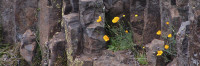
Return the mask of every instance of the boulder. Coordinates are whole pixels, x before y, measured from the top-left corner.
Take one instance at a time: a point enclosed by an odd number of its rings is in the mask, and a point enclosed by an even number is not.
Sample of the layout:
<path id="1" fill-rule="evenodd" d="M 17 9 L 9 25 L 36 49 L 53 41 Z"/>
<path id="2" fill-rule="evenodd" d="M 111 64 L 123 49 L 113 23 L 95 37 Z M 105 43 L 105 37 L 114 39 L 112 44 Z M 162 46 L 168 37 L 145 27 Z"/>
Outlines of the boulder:
<path id="1" fill-rule="evenodd" d="M 105 48 L 106 44 L 106 43 L 103 39 L 104 34 L 105 36 L 104 24 L 105 26 L 104 22 L 104 18 L 105 14 L 103 12 L 103 8 L 104 8 L 103 4 L 103 0 L 80 0 L 79 8 L 80 12 L 80 20 L 81 24 L 83 27 L 83 52 L 84 54 L 93 55 L 98 55 L 100 54 L 102 49 Z M 97 22 L 97 20 L 99 17 L 100 15 L 102 19 L 102 21 L 101 22 Z"/>
<path id="2" fill-rule="evenodd" d="M 48 42 L 49 46 L 48 44 L 49 50 L 50 54 L 49 52 L 50 57 L 49 60 L 49 64 L 50 66 L 54 66 L 54 64 L 60 64 L 62 63 L 57 63 L 56 60 L 58 57 L 61 57 L 66 60 L 65 56 L 66 57 L 65 47 L 66 45 L 65 33 L 63 32 L 59 32 L 55 33 L 55 34 L 52 39 Z M 64 61 L 63 59 L 62 61 Z"/>
<path id="3" fill-rule="evenodd" d="M 163 50 L 164 48 L 164 41 L 156 39 L 152 40 L 152 42 L 146 45 L 145 46 L 147 50 L 146 54 L 148 63 L 150 63 L 147 65 L 152 66 L 156 66 L 156 61 L 157 59 L 156 54 L 158 50 Z"/>
<path id="4" fill-rule="evenodd" d="M 30 30 L 26 30 L 26 31 L 23 35 L 20 46 L 20 55 L 30 64 L 32 64 L 32 62 L 34 55 L 34 51 L 36 47 L 36 38 L 35 33 L 34 33 Z"/>

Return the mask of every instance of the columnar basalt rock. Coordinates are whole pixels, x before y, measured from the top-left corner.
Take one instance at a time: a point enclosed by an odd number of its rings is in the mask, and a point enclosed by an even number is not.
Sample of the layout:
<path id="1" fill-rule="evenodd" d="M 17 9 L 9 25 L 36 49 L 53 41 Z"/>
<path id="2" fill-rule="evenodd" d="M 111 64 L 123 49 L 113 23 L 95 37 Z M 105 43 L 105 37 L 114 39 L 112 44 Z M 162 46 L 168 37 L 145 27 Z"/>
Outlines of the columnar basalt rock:
<path id="1" fill-rule="evenodd" d="M 62 63 L 56 62 L 56 58 L 57 60 L 60 59 L 59 57 L 60 57 L 64 60 L 59 60 L 62 62 L 64 62 L 65 61 L 66 62 L 65 60 L 67 60 L 66 56 L 67 58 L 65 48 L 66 43 L 65 34 L 64 32 L 57 32 L 49 42 L 48 45 L 49 43 L 48 48 L 49 46 L 49 50 L 50 54 L 49 52 L 50 57 L 49 62 L 49 66 L 60 65 L 62 65 Z"/>
<path id="2" fill-rule="evenodd" d="M 6 43 L 13 44 L 17 42 L 16 37 L 16 24 L 15 17 L 15 13 L 16 5 L 15 7 L 16 1 L 17 0 L 1 0 L 1 6 L 0 10 L 1 14 L 0 12 L 1 20 L 2 21 L 0 21 L 2 25 L 3 30 L 3 34 L 4 40 L 2 40 Z"/>
<path id="3" fill-rule="evenodd" d="M 172 27 L 173 23 L 172 25 L 172 21 L 171 18 L 172 20 L 171 15 L 171 11 L 170 13 L 171 5 L 171 0 L 165 0 L 163 1 L 160 2 L 160 7 L 161 21 L 161 26 L 162 36 L 167 37 L 169 33 L 170 35 L 172 33 L 172 29 L 169 28 Z M 167 21 L 169 24 L 166 24 Z"/>
<path id="4" fill-rule="evenodd" d="M 16 38 L 18 42 L 21 38 L 23 33 L 28 29 L 30 29 L 34 31 L 35 32 L 37 30 L 36 27 L 38 20 L 37 21 L 38 17 L 38 9 L 37 11 L 38 5 L 37 6 L 38 2 L 37 0 L 32 1 L 32 0 L 23 1 L 25 0 L 17 0 L 16 3 L 15 17 L 16 25 L 16 30 L 17 34 Z"/>
<path id="5" fill-rule="evenodd" d="M 199 23 L 200 19 L 200 7 L 199 9 L 200 5 L 199 6 L 200 1 L 198 0 L 190 0 L 189 3 L 190 7 L 189 11 L 190 15 L 189 14 L 189 19 L 191 23 L 190 28 L 190 34 L 188 35 L 190 39 L 188 45 L 189 43 L 189 62 L 187 62 L 191 65 L 189 66 L 199 66 L 200 64 L 200 50 L 199 52 L 200 48 L 200 29 L 199 31 L 200 27 L 200 21 Z"/>
<path id="6" fill-rule="evenodd" d="M 68 62 L 67 62 L 69 66 L 72 66 L 77 65 L 82 66 L 82 64 L 83 62 L 78 60 L 76 57 L 78 55 L 81 53 L 82 53 L 82 39 L 83 39 L 82 37 L 83 33 L 82 26 L 79 19 L 79 14 L 77 13 L 71 13 L 67 15 L 65 15 L 63 16 L 63 20 L 64 24 L 66 37 L 67 45 L 66 49 L 67 51 L 66 50 L 67 56 Z"/>
<path id="7" fill-rule="evenodd" d="M 189 28 L 190 24 L 189 17 L 188 19 L 189 15 L 189 8 L 188 3 L 189 3 L 188 1 L 190 0 L 177 0 L 176 5 L 177 3 L 177 7 L 179 14 L 180 19 L 179 20 L 181 23 L 181 25 L 178 30 L 176 38 L 177 45 L 176 49 L 177 47 L 177 62 L 179 66 L 187 66 L 189 65 L 188 60 L 189 62 L 188 58 L 189 60 L 189 51 L 187 50 L 189 50 L 188 46 L 189 48 L 188 40 L 189 42 L 189 37 L 187 36 L 190 32 Z"/>
<path id="8" fill-rule="evenodd" d="M 80 0 L 79 8 L 80 12 L 80 20 L 81 24 L 83 27 L 83 48 L 84 46 L 83 52 L 84 54 L 93 55 L 98 55 L 100 54 L 102 49 L 105 48 L 106 45 L 104 40 L 103 39 L 104 34 L 105 36 L 104 25 L 104 16 L 105 16 L 103 12 L 103 8 L 104 8 L 103 4 L 103 0 Z M 102 20 L 101 22 L 98 22 L 95 20 L 99 19 L 99 15 L 100 16 Z"/>
<path id="9" fill-rule="evenodd" d="M 160 38 L 160 36 L 156 35 L 156 32 L 159 30 L 161 30 L 161 26 L 160 13 L 160 9 L 159 4 L 160 0 L 147 0 L 146 2 L 148 3 L 146 5 L 148 6 L 145 8 L 144 15 L 144 28 L 142 36 L 143 34 L 143 44 L 145 44 L 150 43 L 153 39 L 158 38 Z"/>
<path id="10" fill-rule="evenodd" d="M 39 30 L 40 38 L 39 36 L 40 40 L 40 43 L 41 49 L 43 53 L 42 54 L 42 65 L 48 65 L 48 56 L 47 58 L 48 54 L 49 54 L 47 45 L 49 40 L 51 39 L 56 32 L 60 32 L 61 29 L 59 28 L 61 27 L 60 24 L 62 20 L 62 6 L 63 0 L 39 0 L 38 6 L 40 11 L 39 12 L 39 18 L 38 22 L 39 20 L 37 27 L 38 25 Z"/>
<path id="11" fill-rule="evenodd" d="M 133 41 L 137 44 L 142 44 L 143 43 L 142 41 L 143 39 L 142 38 L 144 23 L 144 10 L 146 6 L 146 0 L 129 0 L 131 1 L 130 12 L 130 21 L 132 25 L 131 27 L 133 32 L 134 32 L 133 35 Z M 138 15 L 136 18 L 135 15 Z"/>

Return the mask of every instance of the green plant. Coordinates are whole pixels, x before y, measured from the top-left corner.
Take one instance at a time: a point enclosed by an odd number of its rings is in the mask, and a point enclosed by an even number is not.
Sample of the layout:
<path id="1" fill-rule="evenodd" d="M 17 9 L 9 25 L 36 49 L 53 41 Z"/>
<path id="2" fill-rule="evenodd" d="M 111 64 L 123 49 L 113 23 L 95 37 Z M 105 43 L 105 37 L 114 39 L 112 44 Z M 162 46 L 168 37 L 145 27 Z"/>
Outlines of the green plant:
<path id="1" fill-rule="evenodd" d="M 162 56 L 161 56 L 164 60 L 165 63 L 171 62 L 173 59 L 173 58 L 177 56 L 176 43 L 176 31 L 178 31 L 173 29 L 175 29 L 173 25 L 169 25 L 169 27 L 167 27 L 171 30 L 169 31 L 172 31 L 172 36 L 171 37 L 163 36 L 162 37 L 165 41 L 165 45 L 168 45 L 169 47 L 167 50 L 166 47 L 164 51 L 163 49 L 164 52 Z"/>
<path id="2" fill-rule="evenodd" d="M 132 35 L 132 31 L 130 30 L 126 30 L 129 29 L 124 27 L 126 26 L 127 28 L 128 25 L 124 25 L 126 24 L 122 21 L 120 21 L 118 22 L 113 25 L 112 24 L 112 28 L 110 25 L 106 24 L 107 28 L 108 28 L 107 31 L 109 31 L 110 35 L 109 33 L 110 38 L 109 36 L 110 40 L 110 43 L 112 44 L 108 45 L 109 48 L 107 49 L 115 51 L 121 50 L 132 49 L 135 45 L 133 42 Z"/>
<path id="3" fill-rule="evenodd" d="M 33 66 L 40 66 L 41 65 L 42 57 L 40 47 L 39 38 L 40 34 L 39 36 L 39 31 L 36 31 L 36 45 L 37 43 L 36 47 L 35 56 L 33 59 L 33 63 L 34 61 Z"/>
<path id="4" fill-rule="evenodd" d="M 137 53 L 136 55 L 136 59 L 139 63 L 139 64 L 143 65 L 147 65 L 149 63 L 147 61 L 146 54 L 141 53 Z"/>

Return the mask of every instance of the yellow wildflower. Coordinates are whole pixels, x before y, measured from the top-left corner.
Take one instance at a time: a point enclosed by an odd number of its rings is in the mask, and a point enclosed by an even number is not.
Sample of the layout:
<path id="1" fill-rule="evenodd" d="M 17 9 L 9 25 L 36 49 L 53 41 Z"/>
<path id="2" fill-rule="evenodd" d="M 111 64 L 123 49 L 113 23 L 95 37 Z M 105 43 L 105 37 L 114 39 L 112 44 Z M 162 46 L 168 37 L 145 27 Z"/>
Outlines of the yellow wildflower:
<path id="1" fill-rule="evenodd" d="M 136 15 L 135 13 L 135 17 L 138 17 L 137 13 Z"/>
<path id="2" fill-rule="evenodd" d="M 125 15 L 122 16 L 125 17 Z"/>
<path id="3" fill-rule="evenodd" d="M 156 34 L 159 35 L 161 35 L 161 30 L 158 30 Z"/>
<path id="4" fill-rule="evenodd" d="M 166 22 L 167 25 L 169 25 L 169 22 Z"/>
<path id="5" fill-rule="evenodd" d="M 125 30 L 126 33 L 128 33 L 128 30 Z"/>
<path id="6" fill-rule="evenodd" d="M 168 49 L 169 47 L 169 45 L 165 45 L 165 47 L 163 48 Z"/>
<path id="7" fill-rule="evenodd" d="M 109 41 L 109 37 L 106 35 L 104 35 L 103 38 L 105 41 Z"/>
<path id="8" fill-rule="evenodd" d="M 100 15 L 99 18 L 97 21 L 97 22 L 101 22 L 102 20 Z"/>
<path id="9" fill-rule="evenodd" d="M 117 23 L 120 18 L 118 17 L 113 17 L 115 18 L 111 21 L 114 23 Z"/>
<path id="10" fill-rule="evenodd" d="M 146 47 L 143 46 L 142 48 L 144 49 Z"/>
<path id="11" fill-rule="evenodd" d="M 169 34 L 168 37 L 171 38 L 172 36 L 172 34 Z"/>
<path id="12" fill-rule="evenodd" d="M 157 56 L 161 56 L 163 52 L 164 51 L 161 50 L 157 51 Z"/>

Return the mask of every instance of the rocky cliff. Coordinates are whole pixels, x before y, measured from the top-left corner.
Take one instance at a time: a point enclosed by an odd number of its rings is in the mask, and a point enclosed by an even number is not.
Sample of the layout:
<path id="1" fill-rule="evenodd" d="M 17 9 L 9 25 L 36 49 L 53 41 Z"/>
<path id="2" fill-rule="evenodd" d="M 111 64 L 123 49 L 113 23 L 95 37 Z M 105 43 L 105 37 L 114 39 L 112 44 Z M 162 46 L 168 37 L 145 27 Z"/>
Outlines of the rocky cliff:
<path id="1" fill-rule="evenodd" d="M 141 66 L 200 66 L 200 0 L 0 0 L 0 66 L 61 66 Z M 119 18 L 119 21 L 113 22 L 115 19 L 115 17 Z M 162 51 L 161 56 L 159 56 L 160 51 Z M 108 36 L 107 40 L 103 37 Z M 120 34 L 122 36 L 117 36 Z M 126 46 L 130 46 L 129 48 Z"/>

